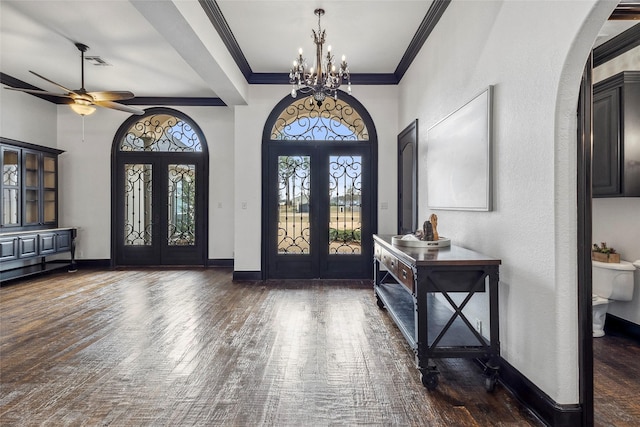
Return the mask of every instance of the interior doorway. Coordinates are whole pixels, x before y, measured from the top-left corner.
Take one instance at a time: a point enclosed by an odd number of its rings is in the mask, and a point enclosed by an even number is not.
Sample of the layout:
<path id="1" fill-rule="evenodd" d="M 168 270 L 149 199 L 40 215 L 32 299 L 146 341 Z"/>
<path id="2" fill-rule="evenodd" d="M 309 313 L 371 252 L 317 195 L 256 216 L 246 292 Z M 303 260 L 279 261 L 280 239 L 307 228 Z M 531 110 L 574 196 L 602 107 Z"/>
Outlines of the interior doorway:
<path id="1" fill-rule="evenodd" d="M 613 39 L 595 47 L 585 66 L 580 87 L 580 95 L 578 104 L 577 161 L 577 179 L 578 227 L 577 231 L 578 293 L 579 338 L 580 401 L 583 408 L 583 425 L 593 426 L 595 405 L 594 390 L 594 369 L 600 369 L 594 365 L 594 357 L 592 331 L 592 309 L 591 248 L 593 241 L 592 174 L 597 160 L 593 151 L 593 119 L 594 115 L 593 80 L 594 68 L 639 45 L 640 45 L 640 26 L 634 25 L 638 28 L 625 31 Z M 594 8 L 594 13 L 611 12 L 611 5 L 602 4 Z M 599 28 L 591 28 L 587 31 L 601 30 Z M 596 35 L 589 33 L 589 37 Z"/>

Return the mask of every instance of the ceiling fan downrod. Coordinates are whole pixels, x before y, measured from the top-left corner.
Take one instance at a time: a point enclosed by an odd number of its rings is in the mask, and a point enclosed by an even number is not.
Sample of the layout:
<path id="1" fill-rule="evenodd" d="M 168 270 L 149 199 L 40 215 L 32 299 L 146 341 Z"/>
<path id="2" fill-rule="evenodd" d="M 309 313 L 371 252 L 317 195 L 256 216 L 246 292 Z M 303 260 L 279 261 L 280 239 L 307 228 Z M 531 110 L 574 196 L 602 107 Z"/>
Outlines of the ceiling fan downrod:
<path id="1" fill-rule="evenodd" d="M 90 48 L 86 45 L 81 43 L 75 43 L 75 45 L 81 53 L 81 90 L 83 93 L 86 92 L 84 85 L 84 53 Z"/>

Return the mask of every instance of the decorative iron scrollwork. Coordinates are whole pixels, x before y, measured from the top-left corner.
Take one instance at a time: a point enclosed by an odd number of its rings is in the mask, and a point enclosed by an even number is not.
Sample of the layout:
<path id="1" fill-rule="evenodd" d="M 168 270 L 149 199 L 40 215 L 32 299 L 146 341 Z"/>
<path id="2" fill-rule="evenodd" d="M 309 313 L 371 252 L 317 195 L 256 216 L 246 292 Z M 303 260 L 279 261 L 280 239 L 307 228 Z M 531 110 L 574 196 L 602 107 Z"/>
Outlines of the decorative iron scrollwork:
<path id="1" fill-rule="evenodd" d="M 329 185 L 331 212 L 329 228 L 329 254 L 361 254 L 361 198 L 362 158 L 358 156 L 331 156 L 329 167 Z"/>
<path id="2" fill-rule="evenodd" d="M 311 175 L 310 166 L 310 158 L 306 156 L 279 156 L 278 161 L 279 209 L 278 226 L 278 253 L 285 254 L 310 254 L 310 227 L 309 216 Z"/>
<path id="3" fill-rule="evenodd" d="M 310 96 L 293 102 L 286 107 L 275 121 L 271 134 L 271 140 L 292 140 L 299 141 L 304 140 L 313 141 L 317 140 L 334 141 L 369 141 L 369 135 L 365 124 L 359 113 L 351 106 L 340 99 L 327 98 L 320 107 L 314 103 Z"/>
<path id="4" fill-rule="evenodd" d="M 196 221 L 195 214 L 196 185 L 195 174 L 195 165 L 189 164 L 169 165 L 168 175 L 168 239 L 167 244 L 170 246 L 193 246 L 196 242 L 195 225 Z"/>
<path id="5" fill-rule="evenodd" d="M 127 131 L 121 141 L 119 149 L 127 152 L 134 151 L 138 152 L 142 151 L 147 152 L 151 151 L 160 152 L 201 152 L 202 148 L 200 140 L 196 131 L 192 128 L 190 124 L 170 114 L 154 114 L 145 116 L 133 124 Z"/>
<path id="6" fill-rule="evenodd" d="M 127 164 L 125 167 L 125 196 L 124 241 L 126 246 L 146 246 L 152 244 L 152 228 L 153 224 L 152 217 L 152 166 L 147 164 Z"/>

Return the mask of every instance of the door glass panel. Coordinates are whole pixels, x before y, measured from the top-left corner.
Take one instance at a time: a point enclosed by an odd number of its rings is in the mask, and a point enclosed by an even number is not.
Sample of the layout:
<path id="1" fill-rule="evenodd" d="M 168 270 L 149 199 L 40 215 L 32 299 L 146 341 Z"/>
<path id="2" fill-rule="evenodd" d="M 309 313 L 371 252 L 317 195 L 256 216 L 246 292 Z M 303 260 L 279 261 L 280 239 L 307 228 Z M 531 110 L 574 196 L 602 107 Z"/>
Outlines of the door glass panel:
<path id="1" fill-rule="evenodd" d="M 40 204 L 39 197 L 39 193 L 40 189 L 39 184 L 39 178 L 40 174 L 38 156 L 33 153 L 25 153 L 25 193 L 24 218 L 25 224 L 37 224 L 40 222 L 39 213 L 39 208 Z"/>
<path id="2" fill-rule="evenodd" d="M 361 156 L 331 156 L 329 167 L 329 213 L 329 245 L 328 250 L 330 254 L 347 254 L 352 255 L 361 253 L 361 192 L 362 160 Z"/>
<path id="3" fill-rule="evenodd" d="M 2 182 L 3 186 L 2 203 L 2 225 L 19 225 L 19 215 L 18 211 L 19 203 L 19 172 L 18 161 L 19 157 L 17 151 L 4 150 L 2 161 Z"/>
<path id="4" fill-rule="evenodd" d="M 56 194 L 55 190 L 51 190 L 45 189 L 44 192 L 44 222 L 54 222 L 56 218 Z"/>
<path id="5" fill-rule="evenodd" d="M 195 245 L 195 208 L 196 192 L 195 165 L 191 164 L 170 164 L 168 167 L 168 237 L 167 244 L 171 246 L 182 246 Z"/>
<path id="6" fill-rule="evenodd" d="M 18 195 L 19 193 L 17 189 L 5 188 L 3 192 L 3 212 L 2 225 L 18 225 Z"/>
<path id="7" fill-rule="evenodd" d="M 28 189 L 25 192 L 25 223 L 31 224 L 38 223 L 38 208 L 39 204 L 38 197 L 38 190 Z"/>
<path id="8" fill-rule="evenodd" d="M 56 167 L 55 158 L 46 156 L 43 159 L 44 183 L 44 188 L 56 188 L 56 183 L 55 181 L 56 177 Z"/>
<path id="9" fill-rule="evenodd" d="M 311 178 L 310 180 L 310 156 L 278 156 L 278 194 L 279 192 L 277 246 L 279 254 L 310 254 L 310 223 L 309 218 Z"/>
<path id="10" fill-rule="evenodd" d="M 124 171 L 125 175 L 124 208 L 124 242 L 126 246 L 148 246 L 152 244 L 152 165 L 148 164 L 125 164 Z"/>
<path id="11" fill-rule="evenodd" d="M 2 158 L 3 169 L 2 173 L 3 173 L 2 179 L 3 185 L 8 186 L 18 186 L 18 152 L 14 151 L 7 150 L 3 152 L 3 160 Z"/>
<path id="12" fill-rule="evenodd" d="M 25 173 L 26 171 L 25 185 L 28 187 L 36 187 L 39 185 L 38 180 L 38 175 L 39 171 L 38 164 L 38 158 L 36 154 L 30 153 L 26 153 L 25 162 Z"/>

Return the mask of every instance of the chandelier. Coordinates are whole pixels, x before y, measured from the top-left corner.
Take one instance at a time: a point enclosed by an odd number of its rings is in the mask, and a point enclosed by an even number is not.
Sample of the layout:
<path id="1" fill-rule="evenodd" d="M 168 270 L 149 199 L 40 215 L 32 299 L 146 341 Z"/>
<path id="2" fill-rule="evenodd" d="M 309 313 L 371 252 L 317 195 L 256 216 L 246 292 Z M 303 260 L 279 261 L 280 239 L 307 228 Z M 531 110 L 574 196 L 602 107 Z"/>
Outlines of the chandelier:
<path id="1" fill-rule="evenodd" d="M 318 31 L 312 30 L 316 51 L 315 67 L 310 68 L 307 72 L 307 64 L 302 55 L 302 48 L 299 49 L 298 58 L 293 61 L 293 67 L 290 71 L 289 78 L 293 87 L 291 93 L 292 97 L 296 97 L 299 92 L 305 95 L 310 93 L 313 98 L 311 102 L 315 101 L 319 107 L 327 96 L 337 99 L 337 90 L 341 85 L 343 80 L 347 81 L 348 85 L 347 93 L 351 94 L 351 87 L 349 70 L 344 54 L 338 71 L 334 62 L 334 57 L 331 53 L 331 45 L 327 46 L 327 53 L 323 62 L 323 46 L 325 42 L 325 31 L 320 28 L 320 19 L 325 13 L 324 9 L 318 8 L 313 13 L 318 16 Z"/>

